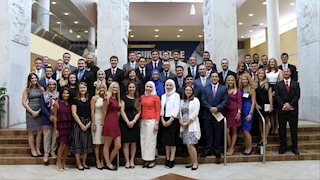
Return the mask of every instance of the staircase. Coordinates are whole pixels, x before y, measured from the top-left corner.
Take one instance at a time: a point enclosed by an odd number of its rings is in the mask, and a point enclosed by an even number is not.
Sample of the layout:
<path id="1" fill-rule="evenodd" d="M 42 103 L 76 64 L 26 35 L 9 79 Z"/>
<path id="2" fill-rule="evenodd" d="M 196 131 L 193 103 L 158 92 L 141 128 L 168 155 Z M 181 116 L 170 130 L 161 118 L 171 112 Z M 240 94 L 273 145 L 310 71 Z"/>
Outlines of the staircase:
<path id="1" fill-rule="evenodd" d="M 278 136 L 268 136 L 268 144 L 266 148 L 266 161 L 277 161 L 300 160 L 320 160 L 320 125 L 309 125 L 307 126 L 298 127 L 298 148 L 300 152 L 299 156 L 294 155 L 291 151 L 289 145 L 288 151 L 284 154 L 278 154 Z M 31 164 L 43 164 L 42 158 L 35 158 L 30 156 L 30 148 L 28 147 L 27 136 L 27 131 L 20 129 L 0 129 L 0 165 L 8 165 Z M 238 138 L 234 155 L 227 157 L 227 163 L 242 162 L 262 162 L 262 155 L 255 154 L 257 146 L 255 142 L 259 141 L 260 137 L 253 137 L 254 146 L 253 149 L 253 154 L 249 156 L 245 156 L 240 153 L 243 151 L 243 142 L 242 138 Z M 187 152 L 177 152 L 176 164 L 182 164 L 189 163 L 189 160 Z M 205 158 L 199 158 L 199 163 L 214 163 L 218 160 L 213 156 Z M 95 161 L 93 154 L 88 157 L 88 164 L 95 166 Z M 139 149 L 137 152 L 136 164 L 142 164 Z M 156 158 L 157 164 L 165 164 L 165 158 L 163 157 Z M 68 164 L 75 164 L 75 158 L 72 156 L 67 159 Z M 290 144 L 290 131 L 288 128 L 287 132 L 288 140 L 288 144 Z M 123 164 L 124 160 L 120 152 L 120 164 Z M 49 159 L 50 164 L 55 164 L 55 160 Z M 221 163 L 223 160 L 222 156 Z"/>

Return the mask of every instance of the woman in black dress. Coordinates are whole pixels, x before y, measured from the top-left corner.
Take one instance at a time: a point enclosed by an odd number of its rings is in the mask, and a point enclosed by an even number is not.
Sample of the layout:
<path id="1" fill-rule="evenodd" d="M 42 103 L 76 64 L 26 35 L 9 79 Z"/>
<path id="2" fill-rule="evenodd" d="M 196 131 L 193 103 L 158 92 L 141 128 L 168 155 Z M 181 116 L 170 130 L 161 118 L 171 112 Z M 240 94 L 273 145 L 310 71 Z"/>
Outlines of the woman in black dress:
<path id="1" fill-rule="evenodd" d="M 126 95 L 122 97 L 121 104 L 121 110 L 120 110 L 122 118 L 120 119 L 121 136 L 123 144 L 123 151 L 125 158 L 126 161 L 125 168 L 134 168 L 135 166 L 134 160 L 136 152 L 137 144 L 137 142 L 139 142 L 140 135 L 140 131 L 139 120 L 141 112 L 141 105 L 135 82 L 129 82 L 128 86 L 127 87 L 127 93 Z M 130 152 L 130 157 L 129 154 L 129 150 Z M 131 146 L 131 148 L 128 147 Z"/>
<path id="2" fill-rule="evenodd" d="M 136 87 L 136 91 L 138 92 L 139 96 L 143 95 L 144 93 L 144 86 L 140 80 L 138 78 L 134 69 L 130 69 L 127 74 L 125 78 L 124 79 L 123 83 L 121 85 L 121 96 L 125 96 L 127 93 L 127 88 L 129 83 L 134 83 Z"/>

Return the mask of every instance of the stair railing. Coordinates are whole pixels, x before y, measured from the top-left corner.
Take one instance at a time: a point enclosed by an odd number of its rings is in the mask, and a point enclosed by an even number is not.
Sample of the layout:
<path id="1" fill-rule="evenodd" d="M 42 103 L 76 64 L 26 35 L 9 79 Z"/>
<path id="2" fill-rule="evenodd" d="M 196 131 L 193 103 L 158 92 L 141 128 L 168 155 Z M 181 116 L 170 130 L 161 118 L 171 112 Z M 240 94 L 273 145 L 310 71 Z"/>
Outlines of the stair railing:
<path id="1" fill-rule="evenodd" d="M 258 108 L 256 108 L 257 111 L 261 118 L 263 125 L 263 133 L 262 131 L 263 137 L 262 137 L 263 139 L 263 164 L 265 164 L 266 160 L 266 130 L 265 119 L 264 117 Z"/>

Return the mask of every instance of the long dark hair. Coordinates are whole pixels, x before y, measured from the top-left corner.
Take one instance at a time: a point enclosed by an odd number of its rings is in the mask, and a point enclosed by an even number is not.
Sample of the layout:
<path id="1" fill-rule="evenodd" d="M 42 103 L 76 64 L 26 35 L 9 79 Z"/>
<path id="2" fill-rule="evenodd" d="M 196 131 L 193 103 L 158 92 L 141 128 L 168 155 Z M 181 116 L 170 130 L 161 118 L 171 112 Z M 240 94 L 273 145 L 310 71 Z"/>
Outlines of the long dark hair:
<path id="1" fill-rule="evenodd" d="M 128 84 L 127 89 L 127 96 L 129 92 L 128 89 L 130 84 L 133 84 L 134 85 L 136 89 L 134 95 L 134 105 L 137 112 L 141 109 L 141 105 L 140 98 L 138 91 L 138 88 L 134 81 L 130 81 Z"/>
<path id="2" fill-rule="evenodd" d="M 31 72 L 31 74 L 30 72 L 27 78 L 27 84 L 26 89 L 29 90 L 32 86 L 31 80 L 32 76 L 35 76 L 37 79 L 36 88 L 40 90 L 41 88 L 41 86 L 39 82 L 39 78 L 38 77 L 35 73 Z"/>
<path id="3" fill-rule="evenodd" d="M 182 89 L 185 90 L 183 92 L 182 99 L 185 101 L 189 100 L 189 101 L 193 100 L 195 96 L 194 93 L 194 88 L 192 86 L 188 85 L 184 87 L 186 88 Z M 188 98 L 185 93 L 185 91 L 187 87 L 190 87 L 192 90 L 192 95 Z"/>
<path id="4" fill-rule="evenodd" d="M 62 95 L 64 91 L 68 91 L 69 95 L 69 97 L 67 101 L 68 101 L 69 104 L 71 101 L 72 96 L 71 98 L 71 92 L 70 88 L 69 88 L 65 86 L 64 86 L 61 91 L 61 93 L 59 93 L 59 100 L 62 101 L 63 100 Z"/>
<path id="5" fill-rule="evenodd" d="M 131 82 L 135 83 L 136 87 L 138 85 L 140 81 L 139 80 L 136 73 L 136 77 L 134 80 L 132 80 L 129 78 L 129 74 L 132 72 L 133 72 L 137 73 L 135 71 L 134 69 L 130 69 L 130 71 L 129 69 L 124 79 L 123 83 L 126 88 Z"/>

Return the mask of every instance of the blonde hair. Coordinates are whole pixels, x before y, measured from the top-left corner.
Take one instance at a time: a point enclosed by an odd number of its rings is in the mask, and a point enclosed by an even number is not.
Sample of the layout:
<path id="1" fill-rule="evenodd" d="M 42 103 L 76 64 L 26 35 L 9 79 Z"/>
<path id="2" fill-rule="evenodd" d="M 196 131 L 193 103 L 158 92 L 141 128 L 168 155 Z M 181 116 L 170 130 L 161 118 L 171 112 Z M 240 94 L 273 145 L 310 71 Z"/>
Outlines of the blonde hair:
<path id="1" fill-rule="evenodd" d="M 260 73 L 262 73 L 264 77 L 262 81 L 261 80 L 261 85 L 260 83 L 260 79 L 258 78 L 259 82 L 259 84 L 261 87 L 266 89 L 267 91 L 269 88 L 269 83 L 267 78 L 266 77 L 266 73 L 263 69 L 259 69 L 257 72 L 258 76 L 259 76 Z"/>
<path id="2" fill-rule="evenodd" d="M 118 82 L 112 82 L 109 87 L 107 93 L 107 99 L 111 99 L 109 98 L 112 97 L 112 89 L 114 86 L 118 86 L 118 91 L 116 97 L 120 105 L 121 98 L 120 100 L 120 87 Z"/>
<path id="3" fill-rule="evenodd" d="M 235 80 L 234 81 L 233 88 L 235 90 L 237 90 L 237 86 L 235 77 L 232 75 L 228 75 L 230 76 L 227 76 L 226 80 L 225 85 L 229 91 L 229 89 L 228 80 L 231 79 Z"/>
<path id="4" fill-rule="evenodd" d="M 106 94 L 108 90 L 106 84 L 102 82 L 96 84 L 96 88 L 95 97 L 99 97 L 101 95 L 99 93 L 101 88 L 104 88 L 105 92 L 104 96 L 106 96 Z"/>
<path id="5" fill-rule="evenodd" d="M 247 74 L 242 74 L 239 80 L 239 84 L 240 88 L 244 90 L 245 93 L 249 93 L 251 96 L 251 90 L 253 89 L 252 86 L 252 81 L 250 75 L 246 73 Z M 248 82 L 248 87 L 246 88 L 244 88 L 242 80 L 242 78 L 247 78 Z"/>
<path id="6" fill-rule="evenodd" d="M 271 58 L 271 60 L 270 58 L 267 64 L 268 64 L 268 72 L 272 72 L 271 71 L 270 61 L 273 60 L 275 61 L 275 66 L 274 64 L 275 68 L 274 66 L 275 72 L 278 72 L 279 66 L 278 68 L 277 60 L 275 58 Z"/>
<path id="7" fill-rule="evenodd" d="M 66 68 L 63 68 L 61 72 L 61 76 L 59 80 L 59 84 L 61 88 L 62 87 L 68 84 L 68 77 L 65 79 L 63 75 L 63 72 L 66 70 L 68 70 L 69 74 L 67 75 L 69 76 L 71 72 L 69 68 L 65 67 Z"/>

